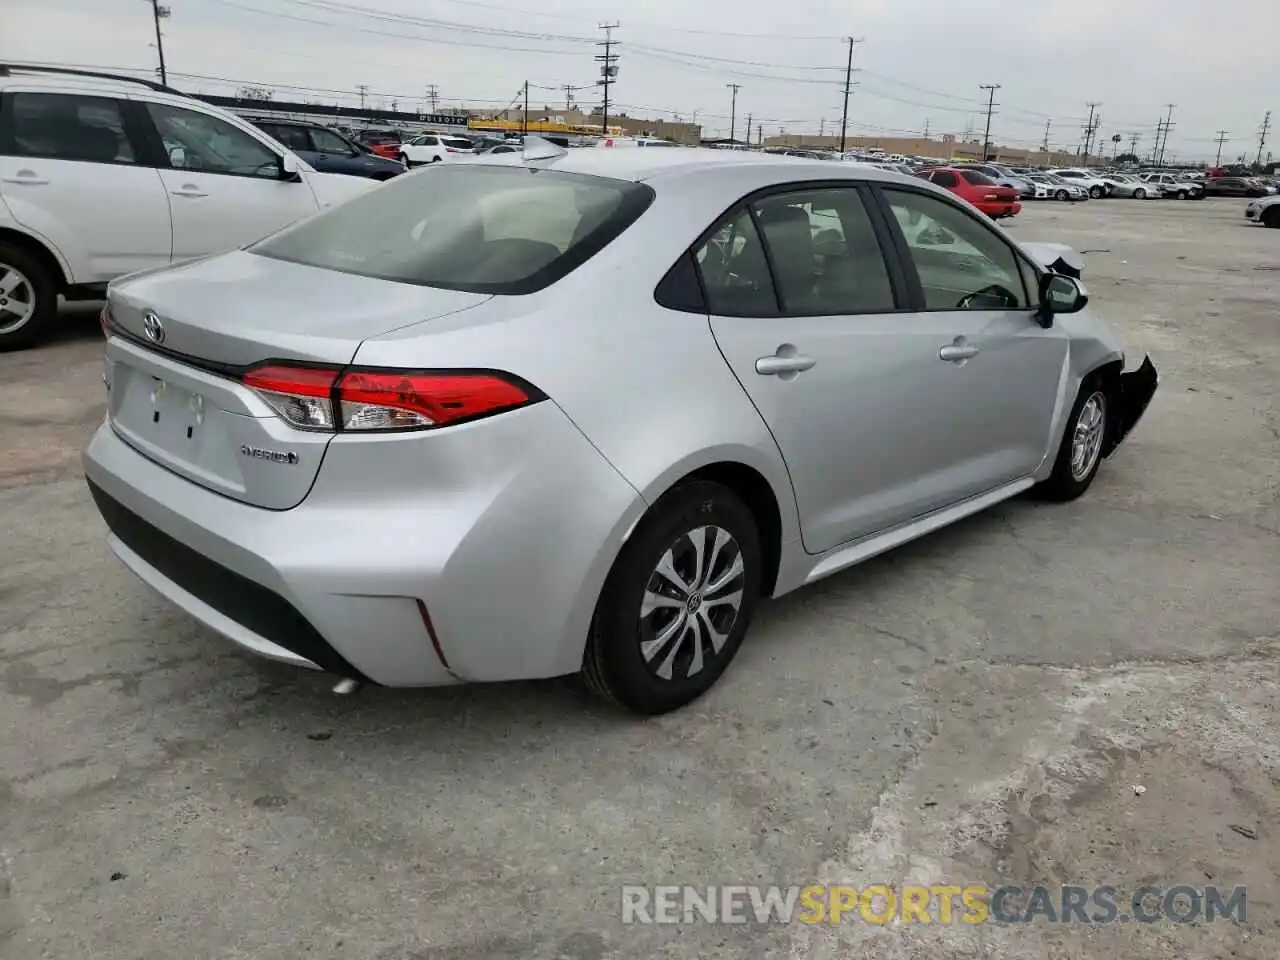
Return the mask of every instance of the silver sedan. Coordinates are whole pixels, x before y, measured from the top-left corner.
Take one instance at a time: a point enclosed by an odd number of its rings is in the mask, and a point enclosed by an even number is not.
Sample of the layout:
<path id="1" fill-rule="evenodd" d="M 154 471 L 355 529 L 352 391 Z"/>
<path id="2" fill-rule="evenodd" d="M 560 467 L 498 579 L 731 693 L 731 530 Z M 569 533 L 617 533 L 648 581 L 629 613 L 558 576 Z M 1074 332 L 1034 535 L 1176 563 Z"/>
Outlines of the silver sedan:
<path id="1" fill-rule="evenodd" d="M 1106 174 L 1101 178 L 1111 187 L 1111 196 L 1122 198 L 1147 199 L 1159 199 L 1162 195 L 1160 190 L 1154 188 L 1146 182 L 1134 176 L 1123 174 Z"/>
<path id="2" fill-rule="evenodd" d="M 919 179 L 863 167 L 714 150 L 562 150 L 534 140 L 521 155 L 467 158 L 406 175 L 242 250 L 126 278 L 111 285 L 104 317 L 109 413 L 84 452 L 85 473 L 116 555 L 145 582 L 211 629 L 259 655 L 336 674 L 345 688 L 364 681 L 405 687 L 583 674 L 591 687 L 630 710 L 653 714 L 681 707 L 711 687 L 735 656 L 761 599 L 780 596 L 1030 489 L 1059 502 L 1079 497 L 1145 410 L 1158 381 L 1149 358 L 1130 373 L 1117 340 L 1093 310 L 1069 249 L 1018 243 L 962 200 Z"/>

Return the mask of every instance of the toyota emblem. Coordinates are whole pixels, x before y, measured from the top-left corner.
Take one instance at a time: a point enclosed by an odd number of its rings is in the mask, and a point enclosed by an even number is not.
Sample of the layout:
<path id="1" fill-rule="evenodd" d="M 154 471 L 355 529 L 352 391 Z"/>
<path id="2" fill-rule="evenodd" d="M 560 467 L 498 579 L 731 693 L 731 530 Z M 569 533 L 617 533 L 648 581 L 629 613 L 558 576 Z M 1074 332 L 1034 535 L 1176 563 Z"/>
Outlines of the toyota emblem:
<path id="1" fill-rule="evenodd" d="M 148 311 L 144 314 L 143 321 L 143 328 L 146 338 L 155 344 L 162 344 L 166 336 L 166 331 L 158 315 L 152 311 Z"/>

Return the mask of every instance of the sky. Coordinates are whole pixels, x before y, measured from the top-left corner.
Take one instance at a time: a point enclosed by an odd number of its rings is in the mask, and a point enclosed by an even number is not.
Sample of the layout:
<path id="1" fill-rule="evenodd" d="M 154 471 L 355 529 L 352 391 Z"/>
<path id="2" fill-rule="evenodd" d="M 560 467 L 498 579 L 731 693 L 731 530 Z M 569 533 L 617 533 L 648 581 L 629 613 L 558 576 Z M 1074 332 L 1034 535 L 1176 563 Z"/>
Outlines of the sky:
<path id="1" fill-rule="evenodd" d="M 1264 114 L 1280 107 L 1280 17 L 1273 16 L 1276 0 L 1235 0 L 1225 8 L 1200 0 L 869 0 L 857 4 L 824 0 L 602 0 L 594 5 L 577 0 L 538 4 L 537 0 L 166 0 L 172 15 L 162 22 L 170 84 L 188 92 L 229 93 L 248 83 L 271 88 L 276 97 L 358 105 L 363 84 L 369 105 L 421 110 L 433 84 L 441 106 L 507 107 L 527 80 L 533 106 L 565 104 L 567 84 L 579 106 L 598 105 L 600 24 L 613 21 L 619 72 L 610 99 L 629 115 L 699 121 L 708 137 L 729 135 L 733 84 L 738 84 L 733 130 L 741 139 L 748 116 L 767 135 L 839 131 L 849 36 L 856 39 L 849 135 L 966 134 L 983 135 L 988 100 L 982 84 L 996 84 L 991 141 L 1021 147 L 1040 145 L 1047 133 L 1051 148 L 1076 150 L 1093 102 L 1100 117 L 1097 138 L 1108 152 L 1117 132 L 1125 149 L 1136 134 L 1139 154 L 1152 148 L 1158 122 L 1174 104 L 1166 159 L 1214 159 L 1220 130 L 1226 132 L 1223 160 L 1255 156 Z M 145 72 L 155 69 L 157 58 L 150 0 L 0 0 L 0 61 L 53 63 Z M 1268 137 L 1268 147 L 1280 157 L 1280 130 Z"/>

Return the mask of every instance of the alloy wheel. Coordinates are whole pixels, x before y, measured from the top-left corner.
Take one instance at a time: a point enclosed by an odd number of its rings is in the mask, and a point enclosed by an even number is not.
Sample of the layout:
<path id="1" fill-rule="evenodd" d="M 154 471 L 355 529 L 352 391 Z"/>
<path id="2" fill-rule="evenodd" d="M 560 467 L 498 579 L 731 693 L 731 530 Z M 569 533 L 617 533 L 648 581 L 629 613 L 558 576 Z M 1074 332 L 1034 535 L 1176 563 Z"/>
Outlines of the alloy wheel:
<path id="1" fill-rule="evenodd" d="M 1105 430 L 1106 396 L 1100 391 L 1094 391 L 1082 406 L 1074 427 L 1071 449 L 1070 471 L 1072 479 L 1078 482 L 1087 477 L 1097 464 L 1101 451 Z"/>
<path id="2" fill-rule="evenodd" d="M 0 262 L 0 336 L 16 332 L 28 323 L 35 314 L 36 302 L 35 289 L 30 280 L 26 275 L 13 266 Z"/>
<path id="3" fill-rule="evenodd" d="M 679 536 L 663 554 L 647 583 L 640 610 L 640 650 L 643 661 L 659 679 L 670 681 L 696 676 L 723 648 L 742 609 L 746 569 L 738 541 L 726 530 L 715 525 L 700 526 Z"/>

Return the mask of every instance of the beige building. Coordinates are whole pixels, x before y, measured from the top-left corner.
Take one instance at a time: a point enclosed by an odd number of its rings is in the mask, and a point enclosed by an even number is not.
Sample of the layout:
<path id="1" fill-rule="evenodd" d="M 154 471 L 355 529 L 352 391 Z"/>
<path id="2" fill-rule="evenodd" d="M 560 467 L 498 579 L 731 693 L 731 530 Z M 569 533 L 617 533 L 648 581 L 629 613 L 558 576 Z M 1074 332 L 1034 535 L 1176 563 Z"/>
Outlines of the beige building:
<path id="1" fill-rule="evenodd" d="M 658 119 L 630 117 L 626 112 L 611 113 L 608 122 L 611 133 L 632 136 L 649 136 L 667 139 L 686 145 L 697 145 L 701 138 L 701 125 Z M 563 109 L 544 106 L 534 110 L 531 105 L 527 118 L 529 122 L 542 122 L 572 126 L 598 127 L 603 119 L 599 109 L 587 113 L 575 108 Z M 506 110 L 497 115 L 502 119 L 511 122 L 520 122 L 526 117 L 522 106 Z"/>

